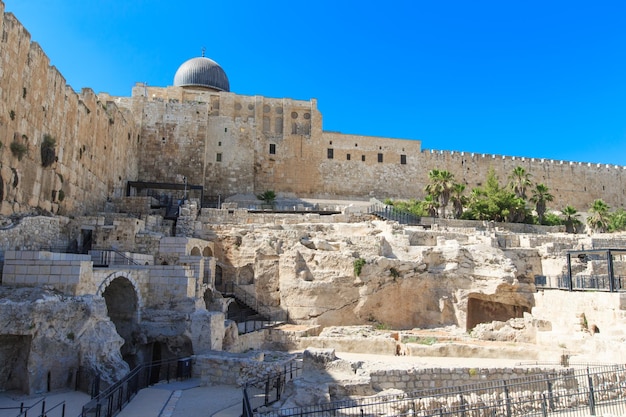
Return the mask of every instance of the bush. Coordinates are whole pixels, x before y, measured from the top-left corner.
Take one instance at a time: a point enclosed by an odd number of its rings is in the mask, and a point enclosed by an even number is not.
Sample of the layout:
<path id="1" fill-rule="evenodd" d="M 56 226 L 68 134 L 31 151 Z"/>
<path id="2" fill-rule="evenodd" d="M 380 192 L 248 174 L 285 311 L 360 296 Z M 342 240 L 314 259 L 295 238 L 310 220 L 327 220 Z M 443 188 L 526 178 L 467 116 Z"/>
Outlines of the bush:
<path id="1" fill-rule="evenodd" d="M 56 139 L 46 133 L 41 144 L 41 159 L 43 167 L 48 167 L 52 165 L 56 160 L 56 153 L 55 149 L 56 143 Z"/>
<path id="2" fill-rule="evenodd" d="M 26 156 L 27 150 L 28 152 L 28 147 L 25 145 L 14 141 L 14 142 L 11 143 L 10 148 L 13 155 L 13 156 L 17 157 L 20 162 L 25 154 Z"/>
<path id="3" fill-rule="evenodd" d="M 354 271 L 354 272 L 357 277 L 360 276 L 363 267 L 366 263 L 366 261 L 362 258 L 357 258 L 359 259 L 355 259 L 353 263 Z"/>

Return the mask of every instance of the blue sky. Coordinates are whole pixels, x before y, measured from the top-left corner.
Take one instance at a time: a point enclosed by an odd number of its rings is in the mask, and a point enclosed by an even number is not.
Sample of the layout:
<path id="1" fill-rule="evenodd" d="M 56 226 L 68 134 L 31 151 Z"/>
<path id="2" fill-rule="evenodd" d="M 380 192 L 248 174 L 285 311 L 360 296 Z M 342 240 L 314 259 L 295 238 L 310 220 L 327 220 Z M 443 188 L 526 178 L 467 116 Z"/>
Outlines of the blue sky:
<path id="1" fill-rule="evenodd" d="M 422 140 L 422 148 L 626 165 L 626 1 L 421 1 L 268 1 L 60 0 L 5 0 L 5 9 L 15 14 L 76 91 L 88 86 L 97 92 L 128 96 L 136 81 L 155 86 L 171 85 L 179 64 L 201 54 L 201 48 L 224 68 L 230 80 L 231 91 L 241 94 L 304 99 L 317 98 L 324 129 L 346 133 Z"/>

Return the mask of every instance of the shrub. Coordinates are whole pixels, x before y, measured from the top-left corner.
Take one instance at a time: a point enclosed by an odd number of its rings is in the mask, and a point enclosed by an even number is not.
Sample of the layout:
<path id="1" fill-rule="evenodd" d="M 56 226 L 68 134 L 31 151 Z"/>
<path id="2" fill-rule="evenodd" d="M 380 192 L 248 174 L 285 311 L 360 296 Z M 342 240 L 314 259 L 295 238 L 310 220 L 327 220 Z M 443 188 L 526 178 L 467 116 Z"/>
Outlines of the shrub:
<path id="1" fill-rule="evenodd" d="M 366 263 L 366 261 L 362 258 L 358 258 L 353 261 L 354 272 L 357 277 L 360 276 L 363 267 Z"/>
<path id="2" fill-rule="evenodd" d="M 56 139 L 48 134 L 45 134 L 43 140 L 41 144 L 41 156 L 42 166 L 47 167 L 51 166 L 56 160 L 56 149 L 55 151 L 56 143 Z"/>
<path id="3" fill-rule="evenodd" d="M 11 143 L 10 147 L 12 154 L 16 157 L 21 161 L 24 155 L 26 155 L 27 151 L 28 151 L 28 147 L 25 145 L 14 141 L 14 142 Z"/>

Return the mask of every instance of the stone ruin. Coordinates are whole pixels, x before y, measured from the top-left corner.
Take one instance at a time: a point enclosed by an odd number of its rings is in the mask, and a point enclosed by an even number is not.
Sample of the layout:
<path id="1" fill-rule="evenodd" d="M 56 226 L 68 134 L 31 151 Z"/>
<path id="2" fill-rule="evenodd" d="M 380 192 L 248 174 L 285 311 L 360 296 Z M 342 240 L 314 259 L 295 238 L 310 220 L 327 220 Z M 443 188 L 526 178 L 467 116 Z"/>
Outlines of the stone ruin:
<path id="1" fill-rule="evenodd" d="M 536 288 L 535 276 L 553 276 L 567 272 L 564 251 L 599 245 L 604 237 L 566 234 L 554 229 L 538 227 L 532 233 L 508 230 L 506 225 L 446 221 L 425 226 L 406 226 L 377 219 L 349 205 L 333 216 L 314 213 L 281 214 L 233 209 L 200 209 L 193 200 L 183 207 L 175 223 L 133 197 L 120 202 L 111 202 L 104 213 L 86 217 L 34 216 L 6 220 L 0 232 L 3 265 L 0 292 L 0 390 L 15 390 L 30 394 L 71 386 L 86 373 L 99 374 L 105 383 L 112 383 L 138 364 L 184 357 L 194 359 L 194 374 L 207 384 L 246 382 L 238 370 L 251 368 L 250 374 L 263 374 L 275 368 L 276 356 L 249 352 L 289 352 L 315 348 L 330 348 L 345 352 L 419 356 L 505 358 L 558 362 L 562 356 L 615 363 L 626 359 L 615 344 L 624 343 L 624 293 L 576 292 Z M 251 306 L 267 320 L 260 327 L 251 319 L 252 332 L 240 313 Z M 235 367 L 215 365 L 235 360 L 248 365 Z M 133 215 L 118 212 L 119 207 L 135 207 Z M 617 247 L 624 236 L 611 235 Z M 615 268 L 624 268 L 618 259 Z"/>

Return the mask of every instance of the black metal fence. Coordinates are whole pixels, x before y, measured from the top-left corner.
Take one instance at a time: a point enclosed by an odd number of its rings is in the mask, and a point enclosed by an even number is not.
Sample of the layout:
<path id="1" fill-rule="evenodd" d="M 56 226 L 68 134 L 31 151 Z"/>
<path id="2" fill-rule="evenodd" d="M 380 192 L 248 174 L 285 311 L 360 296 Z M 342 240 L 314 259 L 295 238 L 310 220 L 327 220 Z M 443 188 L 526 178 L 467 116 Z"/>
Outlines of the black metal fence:
<path id="1" fill-rule="evenodd" d="M 65 417 L 66 404 L 64 400 L 50 407 L 45 398 L 44 397 L 29 405 L 25 405 L 23 401 L 20 406 L 8 407 L 0 407 L 0 414 L 7 415 L 3 412 L 9 412 L 13 411 L 17 414 L 14 414 L 15 417 L 26 417 L 30 416 L 37 417 Z"/>
<path id="2" fill-rule="evenodd" d="M 254 415 L 254 410 L 260 407 L 265 407 L 274 403 L 280 400 L 284 391 L 286 383 L 301 375 L 302 371 L 302 363 L 299 361 L 292 361 L 283 366 L 283 371 L 260 378 L 246 382 L 243 388 L 243 416 L 250 416 Z"/>
<path id="3" fill-rule="evenodd" d="M 399 210 L 391 205 L 379 204 L 373 204 L 368 209 L 368 213 L 375 215 L 386 220 L 395 221 L 401 224 L 410 225 L 420 225 L 421 220 L 420 217 L 416 216 L 411 213 L 405 211 Z"/>
<path id="4" fill-rule="evenodd" d="M 147 364 L 141 365 L 132 370 L 126 377 L 97 394 L 92 400 L 83 407 L 80 417 L 112 417 L 118 414 L 140 390 L 161 381 L 182 380 L 191 378 L 191 358 L 179 358 L 177 359 L 160 361 Z M 95 384 L 97 388 L 100 385 L 97 378 Z"/>
<path id="5" fill-rule="evenodd" d="M 305 407 L 272 410 L 263 412 L 253 412 L 244 389 L 243 416 L 269 417 L 290 416 L 405 416 L 444 416 L 448 417 L 519 416 L 539 416 L 558 415 L 562 416 L 613 415 L 622 415 L 626 413 L 626 368 L 622 365 L 616 365 L 596 368 L 555 370 L 538 375 L 504 381 L 496 381 L 470 385 L 429 390 L 398 395 L 362 398 Z"/>
<path id="6" fill-rule="evenodd" d="M 552 288 L 566 290 L 580 290 L 611 291 L 626 291 L 626 277 L 622 276 L 614 276 L 611 284 L 609 275 L 576 275 L 571 278 L 566 274 L 553 276 L 535 275 L 535 286 L 538 288 Z"/>

